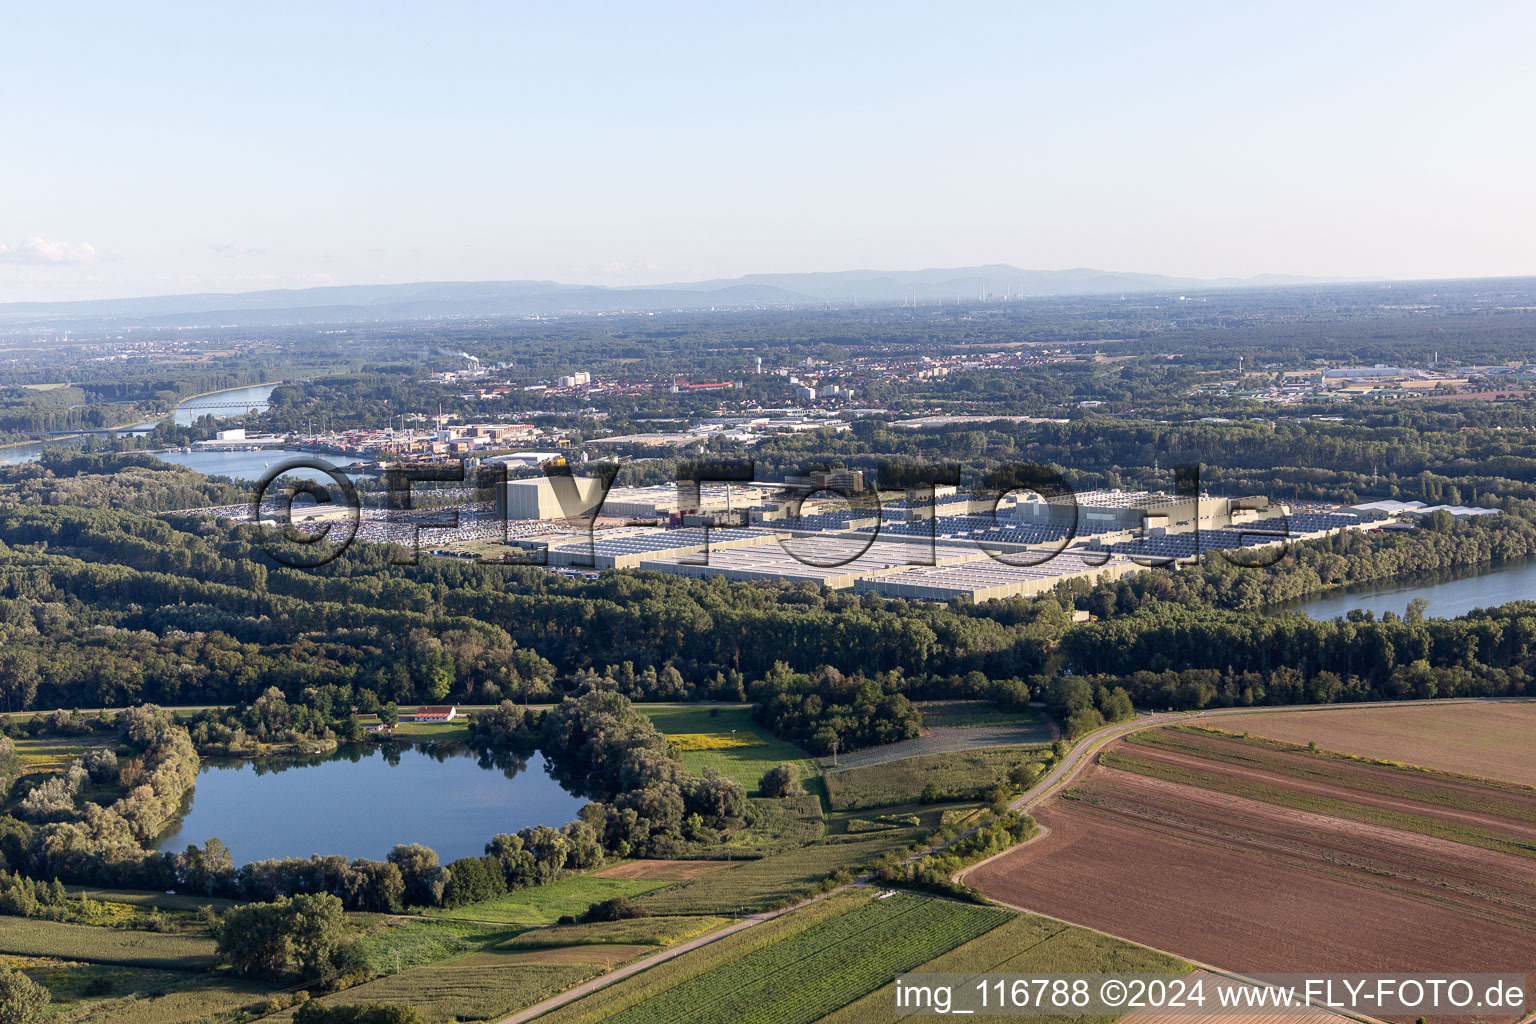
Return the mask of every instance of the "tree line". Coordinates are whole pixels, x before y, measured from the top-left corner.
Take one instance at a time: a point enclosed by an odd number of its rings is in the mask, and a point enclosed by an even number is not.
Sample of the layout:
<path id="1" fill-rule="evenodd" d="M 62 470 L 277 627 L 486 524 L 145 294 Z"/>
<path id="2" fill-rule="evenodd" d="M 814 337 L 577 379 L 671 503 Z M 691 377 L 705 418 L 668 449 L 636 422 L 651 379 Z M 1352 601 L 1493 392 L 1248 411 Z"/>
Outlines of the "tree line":
<path id="1" fill-rule="evenodd" d="M 683 768 L 653 724 L 619 693 L 593 686 L 544 713 L 530 715 L 510 701 L 474 717 L 471 732 L 476 741 L 493 748 L 530 750 L 537 743 L 567 786 L 593 797 L 575 820 L 558 827 L 541 825 L 489 838 L 483 856 L 441 865 L 435 852 L 420 844 L 397 846 L 384 861 L 328 856 L 255 861 L 236 868 L 229 850 L 217 838 L 180 852 L 152 850 L 153 842 L 178 814 L 200 764 L 190 731 L 161 708 L 142 706 L 123 710 L 114 721 L 127 761 L 86 765 L 84 760 L 32 787 L 0 816 L 0 867 L 85 884 L 159 889 L 180 887 L 207 895 L 266 901 L 303 894 L 331 893 L 349 909 L 397 911 L 408 905 L 460 905 L 600 866 L 606 856 L 673 856 L 709 846 L 746 825 L 750 811 L 742 785 L 709 769 L 697 776 Z M 69 736 L 101 728 L 105 718 L 77 719 L 56 711 L 51 724 Z M 122 795 L 109 804 L 88 797 L 83 784 L 88 775 Z M 318 735 L 335 738 L 322 724 L 326 713 L 312 710 L 285 714 L 310 723 Z M 255 715 L 276 715 L 270 694 Z"/>

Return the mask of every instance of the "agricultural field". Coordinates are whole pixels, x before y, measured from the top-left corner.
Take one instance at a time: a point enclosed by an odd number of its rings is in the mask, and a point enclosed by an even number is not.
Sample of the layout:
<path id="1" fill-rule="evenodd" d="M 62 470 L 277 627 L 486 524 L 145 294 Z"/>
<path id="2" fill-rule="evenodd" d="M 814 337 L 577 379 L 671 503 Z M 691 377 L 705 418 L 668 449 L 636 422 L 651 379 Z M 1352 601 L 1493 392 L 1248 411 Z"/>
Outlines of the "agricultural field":
<path id="1" fill-rule="evenodd" d="M 715 871 L 728 869 L 733 863 L 721 861 L 695 860 L 640 859 L 627 861 L 594 872 L 599 878 L 674 881 L 688 880 Z"/>
<path id="2" fill-rule="evenodd" d="M 604 944 L 667 946 L 705 934 L 727 923 L 726 918 L 702 916 L 698 917 L 650 917 L 616 921 L 554 926 L 532 929 L 500 944 L 497 948 L 505 950 L 521 950 Z"/>
<path id="3" fill-rule="evenodd" d="M 1536 857 L 1536 790 L 1504 783 L 1482 782 L 1457 776 L 1358 761 L 1265 740 L 1248 739 L 1208 730 L 1173 728 L 1137 734 L 1100 754 L 1100 763 L 1108 767 L 1301 810 L 1383 826 L 1526 857 Z"/>
<path id="4" fill-rule="evenodd" d="M 205 935 L 167 934 L 62 923 L 38 919 L 0 916 L 0 953 L 29 956 L 52 957 L 131 967 L 159 968 L 198 971 L 213 967 L 215 958 L 214 942 Z"/>
<path id="5" fill-rule="evenodd" d="M 115 736 L 89 735 L 62 737 L 49 735 L 32 737 L 22 735 L 13 739 L 22 775 L 42 776 L 65 769 L 74 760 L 82 756 L 91 749 L 115 747 Z"/>
<path id="6" fill-rule="evenodd" d="M 431 916 L 445 919 L 494 923 L 525 928 L 553 923 L 565 914 L 579 915 L 593 903 L 618 897 L 633 897 L 670 884 L 666 879 L 613 877 L 591 874 L 577 874 L 548 885 L 518 890 L 496 898 L 466 906 L 435 909 L 429 912 Z"/>
<path id="7" fill-rule="evenodd" d="M 88 897 L 93 900 L 111 904 L 120 904 L 142 909 L 157 909 L 172 914 L 192 915 L 205 906 L 221 911 L 237 903 L 233 900 L 199 895 L 135 890 L 119 890 L 70 885 L 65 887 L 71 897 Z"/>
<path id="8" fill-rule="evenodd" d="M 991 728 L 1011 728 L 1028 731 L 1027 743 L 1048 744 L 1056 738 L 1058 731 L 1049 716 L 1039 710 L 1003 711 L 992 701 L 976 700 L 937 700 L 915 702 L 923 717 L 923 725 L 933 729 Z"/>
<path id="9" fill-rule="evenodd" d="M 1315 742 L 1321 749 L 1413 765 L 1471 776 L 1536 786 L 1536 702 L 1477 702 L 1461 703 L 1423 703 L 1417 705 L 1262 713 L 1237 717 L 1229 727 L 1259 736 L 1304 746 Z"/>
<path id="10" fill-rule="evenodd" d="M 779 942 L 787 941 L 821 922 L 835 918 L 861 904 L 869 895 L 862 892 L 843 892 L 830 895 L 681 955 L 554 1010 L 539 1019 L 542 1024 L 595 1024 L 608 1019 L 694 978 Z"/>
<path id="11" fill-rule="evenodd" d="M 1190 966 L 1176 958 L 1097 932 L 1032 915 L 1015 915 L 998 927 L 913 969 L 920 972 L 945 973 L 993 972 L 1011 974 L 1098 972 L 1185 973 Z M 825 1024 L 893 1024 L 911 1017 L 899 1017 L 894 1010 L 894 982 L 890 982 L 822 1019 Z M 1106 1024 L 1116 1018 L 1100 1016 L 1064 1016 L 1050 1018 L 1063 1024 Z"/>
<path id="12" fill-rule="evenodd" d="M 995 748 L 1043 748 L 1052 741 L 1049 732 L 1037 725 L 985 725 L 974 724 L 956 727 L 942 726 L 926 727 L 918 738 L 853 751 L 838 756 L 839 767 L 845 769 L 872 768 L 919 757 L 950 755 L 985 751 Z M 824 769 L 830 768 L 830 758 L 820 761 Z"/>
<path id="13" fill-rule="evenodd" d="M 1000 746 L 911 757 L 887 763 L 828 771 L 825 778 L 831 808 L 838 811 L 882 807 L 916 802 L 931 785 L 948 800 L 972 800 L 1007 775 L 1010 770 L 1022 763 L 1041 760 L 1047 750 L 1036 746 Z"/>
<path id="14" fill-rule="evenodd" d="M 810 792 L 803 796 L 772 799 L 750 798 L 757 819 L 752 825 L 729 837 L 724 844 L 728 856 L 738 852 L 763 855 L 795 849 L 820 839 L 826 832 L 827 826 L 820 797 Z"/>
<path id="15" fill-rule="evenodd" d="M 602 993 L 566 1008 L 571 1020 L 605 1020 L 620 1024 L 694 1024 L 724 1020 L 781 1024 L 808 1024 L 886 982 L 897 973 L 916 967 L 1003 924 L 1012 916 L 1004 911 L 903 893 L 881 897 L 871 890 L 843 897 L 810 926 L 726 959 L 706 948 L 681 957 L 672 978 L 652 979 L 644 1000 L 623 1005 Z M 713 959 L 706 969 L 689 972 L 690 958 Z M 610 1012 L 581 1015 L 582 1009 L 597 1009 L 606 1000 Z M 651 972 L 633 980 L 640 988 Z"/>
<path id="16" fill-rule="evenodd" d="M 612 1018 L 614 1024 L 697 1024 L 727 1020 L 744 1024 L 809 1024 L 889 979 L 1000 925 L 1009 915 L 997 910 L 902 893 L 886 897 L 867 896 L 860 906 L 783 941 L 711 970 Z"/>
<path id="17" fill-rule="evenodd" d="M 825 839 L 803 848 L 743 862 L 737 867 L 659 889 L 640 897 L 638 902 L 654 914 L 708 914 L 735 915 L 768 909 L 801 894 L 839 869 L 850 869 L 868 863 L 887 851 L 906 847 L 937 827 L 945 808 L 934 806 L 917 809 L 920 824 L 864 833 L 849 833 L 850 815 L 836 815 L 829 819 L 829 834 Z"/>
<path id="18" fill-rule="evenodd" d="M 471 953 L 491 949 L 516 937 L 519 933 L 519 927 L 470 921 L 396 917 L 381 915 L 353 915 L 354 923 L 361 927 L 360 946 L 369 968 L 375 971 L 393 973 L 411 968 L 435 964 Z"/>
<path id="19" fill-rule="evenodd" d="M 186 1024 L 227 1020 L 262 1005 L 268 992 L 267 987 L 222 976 L 178 971 L 126 967 L 47 957 L 28 957 L 0 954 L 0 966 L 20 971 L 51 992 L 47 1021 L 59 1024 L 88 1020 L 94 1024 Z"/>
<path id="20" fill-rule="evenodd" d="M 1187 728 L 1157 730 L 1112 743 L 1071 791 L 1033 813 L 1049 834 L 969 873 L 965 881 L 1002 902 L 1106 931 L 1217 967 L 1240 971 L 1530 971 L 1536 961 L 1536 791 L 1354 760 L 1270 741 Z"/>
<path id="21" fill-rule="evenodd" d="M 322 1003 L 367 1004 L 398 1004 L 410 1006 L 428 1020 L 492 1021 L 603 973 L 615 966 L 600 956 L 583 963 L 529 962 L 525 953 L 486 952 L 383 977 L 323 998 Z M 291 1012 L 264 1019 L 276 1022 L 291 1019 Z"/>
<path id="22" fill-rule="evenodd" d="M 683 741 L 676 744 L 679 758 L 687 769 L 698 774 L 709 767 L 742 783 L 750 793 L 755 793 L 758 781 L 764 772 L 782 763 L 793 763 L 800 767 L 802 782 L 810 792 L 818 792 L 817 772 L 804 751 L 774 736 L 752 719 L 749 706 L 646 705 L 637 703 L 636 709 L 646 714 L 657 728 L 671 739 L 679 738 Z"/>
<path id="23" fill-rule="evenodd" d="M 362 946 L 368 965 L 383 976 L 325 998 L 345 1003 L 399 1003 L 410 1005 L 431 1020 L 480 1020 L 500 1017 L 665 947 L 702 935 L 727 923 L 719 917 L 643 918 L 612 922 L 527 928 L 468 920 L 398 918 L 381 915 L 354 915 L 354 922 L 363 929 Z"/>

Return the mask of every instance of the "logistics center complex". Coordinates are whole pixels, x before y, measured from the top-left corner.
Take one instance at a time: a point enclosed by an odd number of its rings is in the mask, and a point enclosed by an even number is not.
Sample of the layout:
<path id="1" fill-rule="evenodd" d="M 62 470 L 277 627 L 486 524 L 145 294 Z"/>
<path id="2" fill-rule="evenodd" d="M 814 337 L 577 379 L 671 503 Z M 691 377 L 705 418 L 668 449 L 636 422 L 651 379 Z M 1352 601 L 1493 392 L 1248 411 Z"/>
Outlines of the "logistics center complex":
<path id="1" fill-rule="evenodd" d="M 1216 552 L 1227 552 L 1238 564 L 1261 565 L 1282 555 L 1285 542 L 1319 537 L 1347 529 L 1374 529 L 1398 520 L 1378 509 L 1294 509 L 1257 499 L 1179 496 L 1159 492 L 1102 490 L 1050 501 L 1027 491 L 981 498 L 940 487 L 920 494 L 861 492 L 862 480 L 847 472 L 792 479 L 788 494 L 784 484 L 703 485 L 695 496 L 674 486 L 611 488 L 605 496 L 594 477 L 508 481 L 501 509 L 510 523 L 540 520 L 553 531 L 509 541 L 525 550 L 527 560 L 574 570 L 640 569 L 701 578 L 806 582 L 835 589 L 918 600 L 987 599 L 1037 595 L 1071 579 L 1111 579 L 1161 566 L 1185 565 Z M 827 492 L 829 487 L 855 496 L 855 502 Z"/>

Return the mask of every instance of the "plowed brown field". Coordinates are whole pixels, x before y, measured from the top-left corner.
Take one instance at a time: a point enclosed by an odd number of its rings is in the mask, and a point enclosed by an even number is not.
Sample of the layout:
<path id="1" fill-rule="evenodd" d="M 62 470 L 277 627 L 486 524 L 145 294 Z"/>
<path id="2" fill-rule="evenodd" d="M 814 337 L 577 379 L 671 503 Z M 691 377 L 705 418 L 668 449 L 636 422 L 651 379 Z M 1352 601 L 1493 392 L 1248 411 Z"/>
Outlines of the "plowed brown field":
<path id="1" fill-rule="evenodd" d="M 1315 742 L 1324 749 L 1536 786 L 1536 703 L 1488 702 L 1445 704 L 1428 701 L 1406 706 L 1275 712 L 1235 717 L 1228 727 L 1300 745 Z"/>
<path id="2" fill-rule="evenodd" d="M 1094 765 L 1067 794 L 1034 812 L 1049 834 L 967 874 L 966 882 L 1002 902 L 1089 926 L 1221 968 L 1250 973 L 1495 971 L 1536 972 L 1536 858 L 1521 854 L 1530 831 L 1529 803 L 1517 792 L 1463 788 L 1463 782 L 1359 765 L 1232 741 L 1182 735 L 1165 737 L 1184 749 L 1161 749 L 1147 742 L 1111 744 L 1106 759 L 1138 768 L 1131 772 Z M 1473 833 L 1491 849 L 1455 840 Z M 1381 821 L 1407 822 L 1417 830 L 1388 826 Z"/>

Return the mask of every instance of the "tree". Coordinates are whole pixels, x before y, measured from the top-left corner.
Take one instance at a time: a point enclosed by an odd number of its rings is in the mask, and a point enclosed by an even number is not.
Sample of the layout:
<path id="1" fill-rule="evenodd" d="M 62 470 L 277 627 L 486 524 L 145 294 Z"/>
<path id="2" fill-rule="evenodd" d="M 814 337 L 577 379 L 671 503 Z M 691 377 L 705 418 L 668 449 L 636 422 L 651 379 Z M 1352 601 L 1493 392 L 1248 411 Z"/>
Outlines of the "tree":
<path id="1" fill-rule="evenodd" d="M 500 861 L 494 856 L 488 855 L 481 858 L 465 857 L 454 861 L 447 868 L 448 877 L 443 893 L 443 906 L 455 907 L 490 899 L 505 893 L 507 888 Z"/>
<path id="2" fill-rule="evenodd" d="M 1131 698 L 1124 688 L 1117 686 L 1111 689 L 1099 687 L 1094 695 L 1098 709 L 1106 721 L 1111 723 L 1131 720 L 1136 716 Z"/>
<path id="3" fill-rule="evenodd" d="M 358 1005 L 354 1004 L 322 1004 L 313 999 L 298 1007 L 293 1016 L 293 1024 L 420 1024 L 421 1019 L 413 1007 L 397 1004 Z"/>
<path id="4" fill-rule="evenodd" d="M 178 858 L 178 870 L 184 885 L 191 890 L 210 896 L 228 885 L 234 877 L 234 867 L 231 855 L 226 846 L 217 837 L 210 837 L 201 849 L 190 844 Z"/>
<path id="5" fill-rule="evenodd" d="M 760 779 L 758 788 L 762 796 L 772 798 L 802 796 L 806 792 L 800 781 L 799 772 L 796 766 L 790 763 L 783 763 L 765 772 Z"/>
<path id="6" fill-rule="evenodd" d="M 1064 729 L 1067 739 L 1075 740 L 1106 725 L 1104 717 L 1096 708 L 1086 707 L 1070 714 L 1067 718 Z"/>
<path id="7" fill-rule="evenodd" d="M 396 845 L 387 856 L 387 860 L 399 868 L 405 887 L 405 900 L 408 904 L 434 906 L 440 904 L 446 880 L 446 873 L 440 865 L 437 853 L 424 845 L 414 843 Z"/>
<path id="8" fill-rule="evenodd" d="M 398 724 L 400 715 L 398 706 L 394 701 L 390 701 L 381 706 L 378 710 L 377 714 L 380 722 L 389 728 L 393 728 Z"/>
<path id="9" fill-rule="evenodd" d="M 270 904 L 248 904 L 231 908 L 221 916 L 215 933 L 217 950 L 222 958 L 229 962 L 236 972 L 245 976 L 275 978 L 281 976 L 288 966 L 291 954 L 291 941 L 284 926 L 286 899 Z"/>
<path id="10" fill-rule="evenodd" d="M 581 916 L 582 923 L 601 922 L 609 922 L 648 916 L 648 911 L 641 905 L 625 897 L 620 896 L 591 904 Z"/>
<path id="11" fill-rule="evenodd" d="M 0 648 L 0 699 L 4 699 L 6 710 L 23 709 L 30 706 L 36 695 L 39 683 L 38 659 L 36 653 L 30 649 L 7 644 Z"/>
<path id="12" fill-rule="evenodd" d="M 1409 624 L 1423 624 L 1429 604 L 1428 600 L 1419 595 L 1411 600 L 1405 610 L 1404 621 Z"/>
<path id="13" fill-rule="evenodd" d="M 36 1024 L 44 1019 L 45 1009 L 51 997 L 47 988 L 33 981 L 22 972 L 0 967 L 0 1024 Z"/>
<path id="14" fill-rule="evenodd" d="M 438 701 L 446 697 L 453 685 L 455 672 L 453 660 L 440 646 L 427 646 L 420 653 L 418 663 L 422 689 L 429 700 Z"/>
<path id="15" fill-rule="evenodd" d="M 341 900 L 328 892 L 287 898 L 281 897 L 270 903 L 252 903 L 231 908 L 222 915 L 216 929 L 217 951 L 240 974 L 253 977 L 278 978 L 293 968 L 307 978 L 326 976 L 336 964 L 346 933 L 346 922 Z"/>

